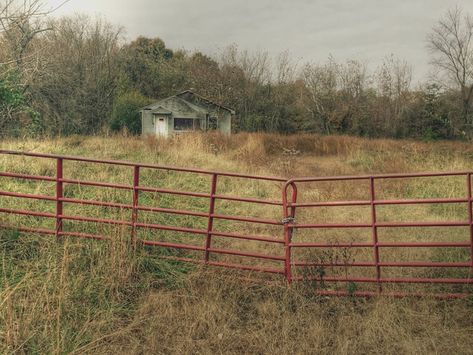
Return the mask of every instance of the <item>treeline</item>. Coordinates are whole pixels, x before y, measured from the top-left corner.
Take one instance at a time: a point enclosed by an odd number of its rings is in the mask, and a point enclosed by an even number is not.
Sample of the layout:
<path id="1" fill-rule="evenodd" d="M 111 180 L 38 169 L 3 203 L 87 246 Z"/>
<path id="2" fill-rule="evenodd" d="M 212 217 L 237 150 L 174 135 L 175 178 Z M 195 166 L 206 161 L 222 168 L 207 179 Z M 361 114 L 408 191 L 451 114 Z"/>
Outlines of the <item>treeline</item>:
<path id="1" fill-rule="evenodd" d="M 458 9 L 450 10 L 428 37 L 434 66 L 439 72 L 434 80 L 412 85 L 412 66 L 392 55 L 387 56 L 378 68 L 369 69 L 364 63 L 354 60 L 340 62 L 330 56 L 325 63 L 294 63 L 287 51 L 272 59 L 266 52 L 249 53 L 232 44 L 213 57 L 203 53 L 169 49 L 161 39 L 140 37 L 130 42 L 123 41 L 123 30 L 103 20 L 81 15 L 52 19 L 40 0 L 10 1 L 0 6 L 0 136 L 95 134 L 126 129 L 132 133 L 140 132 L 140 122 L 137 110 L 153 100 L 170 96 L 189 88 L 203 96 L 235 109 L 237 114 L 234 124 L 234 131 L 258 131 L 288 133 L 311 132 L 326 134 L 348 134 L 372 137 L 409 137 L 429 139 L 468 137 L 472 136 L 473 50 L 470 44 L 473 32 L 473 22 Z"/>

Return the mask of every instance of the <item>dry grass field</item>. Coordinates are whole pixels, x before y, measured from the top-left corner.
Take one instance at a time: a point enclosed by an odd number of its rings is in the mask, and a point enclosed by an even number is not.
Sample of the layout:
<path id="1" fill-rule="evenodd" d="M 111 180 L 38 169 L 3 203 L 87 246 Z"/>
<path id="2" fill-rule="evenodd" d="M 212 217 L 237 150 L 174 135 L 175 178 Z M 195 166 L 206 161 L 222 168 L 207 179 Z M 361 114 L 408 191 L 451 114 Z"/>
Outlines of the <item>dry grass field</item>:
<path id="1" fill-rule="evenodd" d="M 335 298 L 315 296 L 312 283 L 301 282 L 289 287 L 283 282 L 258 282 L 258 275 L 161 260 L 164 251 L 157 248 L 130 248 L 129 231 L 121 228 L 68 221 L 65 227 L 81 232 L 106 234 L 114 237 L 111 242 L 65 238 L 59 242 L 52 237 L 17 233 L 13 230 L 0 230 L 0 353 L 85 353 L 176 354 L 250 353 L 393 354 L 473 354 L 473 299 L 455 300 L 438 300 L 431 298 Z M 227 137 L 213 134 L 179 136 L 169 139 L 146 139 L 123 137 L 74 137 L 40 140 L 13 140 L 0 142 L 0 149 L 6 149 L 82 156 L 283 177 L 350 175 L 389 173 L 473 170 L 473 146 L 467 143 L 376 140 L 339 136 L 279 136 L 267 134 L 240 134 Z M 378 198 L 410 198 L 465 197 L 465 182 L 450 178 L 442 180 L 410 180 L 394 181 L 380 185 Z M 405 221 L 466 220 L 466 206 L 450 204 L 442 206 L 419 205 L 381 208 L 378 216 L 381 221 Z M 300 192 L 300 201 L 316 201 L 369 198 L 367 185 L 350 183 L 327 183 L 306 185 Z M 65 165 L 65 176 L 70 178 L 131 184 L 131 169 L 78 164 Z M 142 176 L 142 185 L 209 192 L 209 179 L 183 174 L 147 171 Z M 280 184 L 223 179 L 218 193 L 273 199 L 280 199 Z M 469 261 L 469 250 L 386 250 L 382 260 Z M 401 232 L 392 230 L 380 236 L 384 240 L 465 240 L 469 236 L 465 229 L 440 228 L 427 232 L 407 228 Z M 336 208 L 303 211 L 297 218 L 301 221 L 339 222 L 348 221 L 363 222 L 369 215 L 365 209 Z M 54 161 L 0 156 L 0 171 L 54 176 Z M 207 212 L 208 201 L 143 193 L 139 201 L 147 205 Z M 129 192 L 72 185 L 65 188 L 66 197 L 130 203 Z M 280 219 L 281 209 L 261 205 L 226 202 L 217 205 L 218 213 Z M 54 195 L 53 184 L 0 178 L 1 190 Z M 295 234 L 296 240 L 363 241 L 371 236 L 350 231 L 334 230 L 315 235 L 305 231 Z M 140 213 L 141 221 L 205 229 L 205 221 L 197 218 Z M 213 238 L 217 247 L 281 254 L 280 250 L 255 242 Z M 0 207 L 54 212 L 53 203 L 0 197 Z M 240 231 L 255 234 L 279 234 L 279 229 L 220 220 L 215 227 L 223 231 Z M 88 216 L 122 217 L 124 212 L 90 206 L 68 205 L 66 213 Z M 1 224 L 53 227 L 53 222 L 37 218 L 0 215 Z M 166 232 L 143 232 L 139 237 L 154 240 L 177 240 L 185 238 L 188 243 L 200 243 L 202 237 Z M 352 260 L 367 260 L 362 251 L 350 256 L 314 252 L 298 255 L 304 261 L 347 256 Z M 419 276 L 430 271 L 418 268 L 413 270 L 389 270 L 388 276 Z M 447 270 L 445 276 L 466 277 L 469 270 Z M 247 262 L 242 258 L 221 255 L 220 260 Z M 367 271 L 354 270 L 365 276 Z"/>

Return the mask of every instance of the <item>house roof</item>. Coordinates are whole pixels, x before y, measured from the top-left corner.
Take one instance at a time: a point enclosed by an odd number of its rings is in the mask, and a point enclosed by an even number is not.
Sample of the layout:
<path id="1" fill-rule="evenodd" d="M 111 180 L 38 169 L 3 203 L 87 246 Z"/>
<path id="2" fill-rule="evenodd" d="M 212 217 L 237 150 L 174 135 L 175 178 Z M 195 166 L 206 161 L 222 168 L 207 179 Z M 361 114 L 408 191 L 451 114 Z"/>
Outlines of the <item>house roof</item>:
<path id="1" fill-rule="evenodd" d="M 162 106 L 160 105 L 159 107 L 152 109 L 152 113 L 156 113 L 160 114 L 169 115 L 173 113 Z"/>
<path id="2" fill-rule="evenodd" d="M 173 114 L 183 118 L 187 117 L 191 118 L 198 117 L 204 117 L 208 112 L 205 108 L 195 105 L 177 96 L 172 96 L 145 107 L 143 110 L 150 110 L 154 114 L 162 114 L 166 115 Z"/>
<path id="3" fill-rule="evenodd" d="M 216 106 L 220 108 L 228 111 L 232 114 L 235 114 L 235 111 L 232 109 L 214 102 L 197 94 L 190 90 L 186 90 L 182 92 L 175 95 L 178 96 L 183 96 L 187 94 L 190 94 L 198 98 L 203 101 L 207 102 L 209 104 Z"/>
<path id="4" fill-rule="evenodd" d="M 224 110 L 228 111 L 232 114 L 235 114 L 235 111 L 231 109 L 213 102 L 195 93 L 190 90 L 186 90 L 173 96 L 166 98 L 144 107 L 140 110 L 151 110 L 153 113 L 170 114 L 174 111 L 170 106 L 171 106 L 171 100 L 173 106 L 178 105 L 177 110 L 183 112 L 204 113 L 204 114 L 208 111 L 202 107 L 183 98 L 183 96 L 191 95 L 195 97 L 199 100 L 211 105 L 218 107 Z M 175 111 L 177 109 L 174 106 Z"/>

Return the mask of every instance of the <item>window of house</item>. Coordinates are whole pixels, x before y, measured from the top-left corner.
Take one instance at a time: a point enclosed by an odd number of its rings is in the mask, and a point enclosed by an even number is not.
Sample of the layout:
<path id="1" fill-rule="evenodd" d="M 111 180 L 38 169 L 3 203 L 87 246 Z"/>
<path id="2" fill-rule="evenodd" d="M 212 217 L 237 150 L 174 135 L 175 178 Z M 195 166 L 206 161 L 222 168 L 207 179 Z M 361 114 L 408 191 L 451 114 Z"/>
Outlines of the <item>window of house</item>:
<path id="1" fill-rule="evenodd" d="M 193 119 L 183 118 L 174 118 L 174 130 L 183 130 L 181 131 L 189 130 L 193 130 Z"/>

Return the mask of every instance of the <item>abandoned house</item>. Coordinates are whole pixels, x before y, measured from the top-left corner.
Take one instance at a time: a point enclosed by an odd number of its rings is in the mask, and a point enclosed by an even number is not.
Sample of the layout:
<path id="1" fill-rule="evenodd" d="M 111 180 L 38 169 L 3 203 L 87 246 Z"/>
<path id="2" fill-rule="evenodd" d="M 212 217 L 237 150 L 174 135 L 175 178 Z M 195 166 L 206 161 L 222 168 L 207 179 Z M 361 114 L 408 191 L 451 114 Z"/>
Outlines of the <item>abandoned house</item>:
<path id="1" fill-rule="evenodd" d="M 216 130 L 227 134 L 231 134 L 231 124 L 232 118 L 235 113 L 233 110 L 215 103 L 196 94 L 188 90 L 162 100 L 144 107 L 140 110 L 142 123 L 142 135 L 153 135 L 168 136 L 177 133 Z"/>

